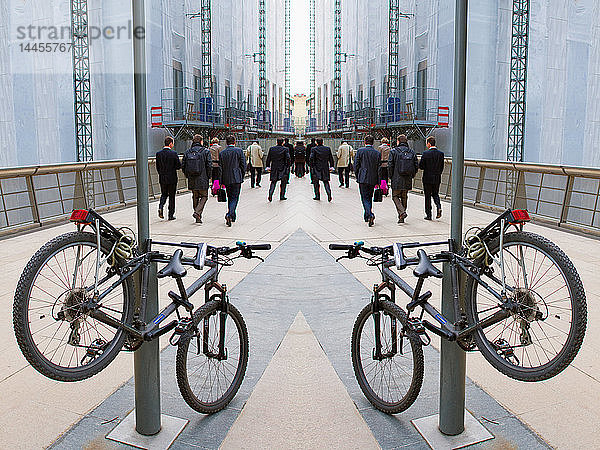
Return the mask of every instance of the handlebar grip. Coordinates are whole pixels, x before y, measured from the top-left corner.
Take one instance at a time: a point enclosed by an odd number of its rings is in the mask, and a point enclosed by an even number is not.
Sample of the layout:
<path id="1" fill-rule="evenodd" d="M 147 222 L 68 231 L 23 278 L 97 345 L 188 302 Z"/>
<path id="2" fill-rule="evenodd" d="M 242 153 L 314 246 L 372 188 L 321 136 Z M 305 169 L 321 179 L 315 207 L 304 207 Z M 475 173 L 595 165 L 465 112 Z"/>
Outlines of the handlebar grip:
<path id="1" fill-rule="evenodd" d="M 272 249 L 271 244 L 251 244 L 253 245 L 248 245 L 247 248 L 251 250 L 268 250 Z"/>
<path id="2" fill-rule="evenodd" d="M 338 250 L 345 251 L 354 248 L 354 246 L 353 245 L 343 244 L 330 244 L 329 247 L 330 250 Z"/>

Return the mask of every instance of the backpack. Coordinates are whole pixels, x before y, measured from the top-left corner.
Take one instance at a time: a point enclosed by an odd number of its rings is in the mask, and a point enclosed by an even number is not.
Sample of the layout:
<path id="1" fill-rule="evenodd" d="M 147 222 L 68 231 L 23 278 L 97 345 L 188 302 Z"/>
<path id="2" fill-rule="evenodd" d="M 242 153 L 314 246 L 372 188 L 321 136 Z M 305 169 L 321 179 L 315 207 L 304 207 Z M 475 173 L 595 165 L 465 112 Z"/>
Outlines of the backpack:
<path id="1" fill-rule="evenodd" d="M 198 150 L 196 150 L 193 148 L 188 151 L 186 155 L 186 164 L 185 171 L 186 176 L 199 176 L 203 171 L 204 159 L 202 158 L 202 154 L 206 149 L 202 147 Z"/>
<path id="2" fill-rule="evenodd" d="M 395 163 L 397 170 L 395 167 L 395 172 L 403 176 L 414 176 L 416 172 L 414 164 L 414 152 L 408 147 L 401 146 L 394 149 L 396 155 L 396 159 Z"/>

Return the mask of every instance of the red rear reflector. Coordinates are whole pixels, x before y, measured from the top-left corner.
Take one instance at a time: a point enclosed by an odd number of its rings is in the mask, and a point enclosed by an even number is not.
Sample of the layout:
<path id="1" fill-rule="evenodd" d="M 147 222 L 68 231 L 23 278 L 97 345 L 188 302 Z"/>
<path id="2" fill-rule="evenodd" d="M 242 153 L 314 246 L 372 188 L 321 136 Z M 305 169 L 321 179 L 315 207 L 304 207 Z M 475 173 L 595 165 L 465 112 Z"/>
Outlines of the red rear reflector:
<path id="1" fill-rule="evenodd" d="M 74 210 L 71 215 L 70 220 L 70 221 L 79 222 L 87 222 L 87 220 L 89 212 L 86 210 Z"/>
<path id="2" fill-rule="evenodd" d="M 512 213 L 513 219 L 513 223 L 527 222 L 530 221 L 530 217 L 527 210 L 513 210 Z"/>

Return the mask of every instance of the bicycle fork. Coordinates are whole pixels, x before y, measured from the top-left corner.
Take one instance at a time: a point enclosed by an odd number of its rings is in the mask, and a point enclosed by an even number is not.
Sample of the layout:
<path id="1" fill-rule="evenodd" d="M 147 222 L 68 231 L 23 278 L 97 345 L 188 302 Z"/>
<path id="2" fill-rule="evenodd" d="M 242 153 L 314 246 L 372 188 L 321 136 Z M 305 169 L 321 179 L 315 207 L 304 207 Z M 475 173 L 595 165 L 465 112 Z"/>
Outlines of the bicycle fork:
<path id="1" fill-rule="evenodd" d="M 395 303 L 395 290 L 386 283 L 382 283 L 381 285 L 375 285 L 372 301 L 375 341 L 375 346 L 372 353 L 374 360 L 380 361 L 384 359 L 394 357 L 398 352 L 397 319 L 390 315 L 390 330 L 391 336 L 389 344 L 390 347 L 388 352 L 382 353 L 381 328 L 381 312 L 379 304 L 380 297 L 389 297 L 385 294 L 382 294 L 381 291 L 386 288 L 390 288 L 390 294 L 389 298 L 392 303 Z M 402 352 L 402 337 L 401 335 L 400 352 Z"/>
<path id="2" fill-rule="evenodd" d="M 209 358 L 213 358 L 222 361 L 228 359 L 228 353 L 225 344 L 226 324 L 228 313 L 228 304 L 227 289 L 225 285 L 220 285 L 217 281 L 206 285 L 205 291 L 205 302 L 218 298 L 220 302 L 220 308 L 218 312 L 218 325 L 215 325 L 214 328 L 218 327 L 219 338 L 218 343 L 218 349 L 211 348 L 211 342 L 214 346 L 214 340 L 210 340 L 210 317 L 205 317 L 202 325 L 203 329 L 202 338 L 202 343 L 200 343 L 200 335 L 197 336 L 198 342 L 198 354 L 201 350 Z M 210 289 L 217 289 L 217 294 L 210 295 Z"/>

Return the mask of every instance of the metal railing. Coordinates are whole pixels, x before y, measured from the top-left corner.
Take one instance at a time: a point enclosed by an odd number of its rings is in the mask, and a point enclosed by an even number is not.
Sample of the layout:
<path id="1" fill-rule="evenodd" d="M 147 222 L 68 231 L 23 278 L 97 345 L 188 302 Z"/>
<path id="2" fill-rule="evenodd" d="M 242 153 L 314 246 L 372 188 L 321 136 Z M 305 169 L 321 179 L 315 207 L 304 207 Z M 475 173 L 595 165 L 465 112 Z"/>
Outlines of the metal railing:
<path id="1" fill-rule="evenodd" d="M 63 219 L 74 209 L 93 207 L 99 211 L 120 207 L 130 206 L 136 203 L 136 178 L 135 163 L 133 159 L 83 163 L 73 163 L 0 169 L 0 235 L 8 234 L 30 228 L 37 227 Z M 154 199 L 160 196 L 160 188 L 154 158 L 149 161 L 149 190 L 150 198 Z M 93 180 L 94 204 L 89 204 L 84 193 L 84 183 L 88 180 Z M 186 189 L 185 180 L 180 172 L 178 190 Z"/>
<path id="2" fill-rule="evenodd" d="M 533 217 L 543 222 L 570 229 L 594 234 L 600 236 L 600 169 L 569 166 L 499 161 L 475 160 L 465 160 L 464 183 L 464 204 L 495 210 L 505 210 L 507 186 L 510 182 L 511 173 L 517 181 L 516 190 L 512 207 L 527 209 Z M 451 159 L 446 159 L 439 195 L 450 199 L 452 166 Z M 415 180 L 415 189 L 422 189 L 421 170 Z"/>
<path id="3" fill-rule="evenodd" d="M 110 161 L 37 166 L 0 169 L 0 236 L 64 219 L 74 209 L 92 206 L 100 211 L 133 205 L 136 201 L 135 160 L 115 160 Z M 496 210 L 504 210 L 508 174 L 516 174 L 517 185 L 513 208 L 527 208 L 533 217 L 542 221 L 563 227 L 594 234 L 600 236 L 600 169 L 539 164 L 476 160 L 465 160 L 464 194 L 465 204 Z M 161 194 L 154 159 L 149 160 L 149 198 L 156 199 Z M 451 194 L 452 161 L 447 158 L 439 195 L 449 198 Z M 87 205 L 84 193 L 84 181 L 86 172 L 94 182 L 94 205 Z M 186 189 L 184 175 L 180 171 L 179 188 L 181 192 Z M 415 181 L 415 189 L 422 189 L 420 171 Z M 273 142 L 260 140 L 265 152 Z M 336 140 L 329 143 L 335 151 L 340 140 Z M 244 148 L 250 141 L 237 143 Z"/>

